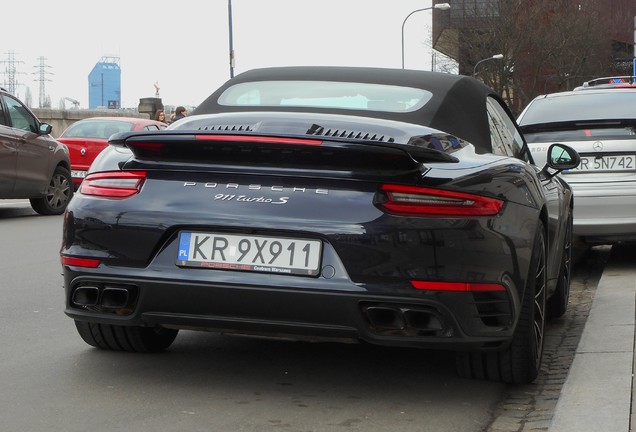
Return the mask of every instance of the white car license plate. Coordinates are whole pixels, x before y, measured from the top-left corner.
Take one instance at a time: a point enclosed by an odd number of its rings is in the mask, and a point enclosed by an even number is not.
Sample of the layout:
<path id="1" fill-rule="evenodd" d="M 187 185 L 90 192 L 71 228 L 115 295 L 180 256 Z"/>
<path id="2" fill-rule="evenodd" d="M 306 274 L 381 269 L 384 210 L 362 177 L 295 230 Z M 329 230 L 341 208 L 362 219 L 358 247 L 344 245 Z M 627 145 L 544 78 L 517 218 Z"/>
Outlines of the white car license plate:
<path id="1" fill-rule="evenodd" d="M 74 178 L 82 178 L 82 179 L 86 177 L 87 171 L 79 170 L 72 170 L 71 172 L 71 176 Z"/>
<path id="2" fill-rule="evenodd" d="M 567 171 L 570 172 L 597 172 L 620 171 L 636 171 L 636 155 L 618 155 L 614 156 L 610 155 L 605 155 L 600 157 L 590 156 L 581 156 L 581 162 L 577 168 Z"/>
<path id="3" fill-rule="evenodd" d="M 308 275 L 314 276 L 319 274 L 319 269 L 322 247 L 322 241 L 304 239 L 240 235 L 233 235 L 222 233 L 181 232 L 179 236 L 179 246 L 176 264 L 180 266 L 263 272 L 285 274 Z"/>

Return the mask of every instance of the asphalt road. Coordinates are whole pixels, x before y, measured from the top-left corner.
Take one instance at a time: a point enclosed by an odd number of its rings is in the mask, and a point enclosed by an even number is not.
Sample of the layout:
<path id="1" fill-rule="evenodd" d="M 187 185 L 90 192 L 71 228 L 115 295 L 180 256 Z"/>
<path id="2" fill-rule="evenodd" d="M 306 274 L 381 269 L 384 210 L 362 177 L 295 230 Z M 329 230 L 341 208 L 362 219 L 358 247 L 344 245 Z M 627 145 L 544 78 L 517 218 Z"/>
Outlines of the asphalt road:
<path id="1" fill-rule="evenodd" d="M 505 430 L 513 413 L 506 409 L 515 390 L 502 384 L 460 379 L 455 375 L 452 355 L 448 353 L 354 345 L 277 341 L 182 331 L 167 353 L 149 355 L 103 352 L 86 345 L 76 333 L 72 320 L 65 316 L 59 248 L 61 240 L 62 216 L 44 217 L 36 215 L 25 201 L 0 201 L 0 237 L 3 241 L 0 286 L 0 429 L 4 432 L 167 431 L 295 431 L 299 432 L 346 431 L 480 432 Z M 591 285 L 589 265 L 579 284 Z M 573 330 L 562 324 L 555 331 L 563 333 Z M 598 251 L 589 260 L 598 262 Z M 546 383 L 531 386 L 535 390 Z"/>

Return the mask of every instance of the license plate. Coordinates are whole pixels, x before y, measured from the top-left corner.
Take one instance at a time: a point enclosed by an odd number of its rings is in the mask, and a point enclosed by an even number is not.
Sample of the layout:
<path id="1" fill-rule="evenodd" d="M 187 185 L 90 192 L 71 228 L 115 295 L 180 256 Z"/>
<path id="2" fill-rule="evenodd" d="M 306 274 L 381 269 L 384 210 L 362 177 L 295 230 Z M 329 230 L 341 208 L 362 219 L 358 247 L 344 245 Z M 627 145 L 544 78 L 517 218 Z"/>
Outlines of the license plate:
<path id="1" fill-rule="evenodd" d="M 177 266 L 234 270 L 315 276 L 319 274 L 319 269 L 322 246 L 322 241 L 305 239 L 261 236 L 233 235 L 222 233 L 180 232 L 179 239 L 178 257 L 176 262 Z"/>
<path id="2" fill-rule="evenodd" d="M 636 171 L 636 155 L 622 155 L 610 156 L 606 155 L 601 157 L 589 156 L 581 156 L 581 162 L 576 169 L 566 171 L 572 173 L 581 172 L 598 172 L 621 171 Z"/>
<path id="3" fill-rule="evenodd" d="M 71 176 L 74 178 L 82 178 L 82 179 L 86 177 L 87 171 L 79 170 L 72 170 L 71 172 Z"/>

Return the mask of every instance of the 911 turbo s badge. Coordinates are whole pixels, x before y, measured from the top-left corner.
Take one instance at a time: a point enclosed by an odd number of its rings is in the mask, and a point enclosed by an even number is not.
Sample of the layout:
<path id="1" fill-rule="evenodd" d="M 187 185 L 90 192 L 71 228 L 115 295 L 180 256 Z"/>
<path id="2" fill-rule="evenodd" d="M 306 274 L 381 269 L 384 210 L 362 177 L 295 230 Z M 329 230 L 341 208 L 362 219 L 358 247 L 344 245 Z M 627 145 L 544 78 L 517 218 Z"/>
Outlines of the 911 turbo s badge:
<path id="1" fill-rule="evenodd" d="M 220 194 L 215 194 L 213 198 L 216 201 L 233 201 L 255 203 L 280 204 L 286 204 L 290 198 L 286 196 L 274 199 L 270 198 L 266 198 L 262 196 L 258 197 L 251 197 L 244 195 Z"/>

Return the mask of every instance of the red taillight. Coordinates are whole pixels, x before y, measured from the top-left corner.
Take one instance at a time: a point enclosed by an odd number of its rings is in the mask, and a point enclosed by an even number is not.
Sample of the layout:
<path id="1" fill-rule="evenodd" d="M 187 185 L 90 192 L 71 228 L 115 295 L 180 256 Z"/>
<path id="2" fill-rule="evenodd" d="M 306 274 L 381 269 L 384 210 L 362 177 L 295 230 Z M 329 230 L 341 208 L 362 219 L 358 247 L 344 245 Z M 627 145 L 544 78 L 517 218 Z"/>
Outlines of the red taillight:
<path id="1" fill-rule="evenodd" d="M 411 281 L 411 285 L 416 289 L 420 290 L 441 291 L 466 292 L 482 292 L 503 291 L 506 289 L 503 285 L 492 283 L 479 283 L 457 282 L 424 281 Z"/>
<path id="2" fill-rule="evenodd" d="M 80 186 L 79 192 L 84 195 L 97 196 L 107 198 L 126 198 L 139 193 L 147 174 L 145 171 L 136 171 L 132 172 L 107 172 L 91 174 L 86 177 L 82 182 Z"/>
<path id="3" fill-rule="evenodd" d="M 62 265 L 67 266 L 72 266 L 90 268 L 95 268 L 99 266 L 102 261 L 98 259 L 82 258 L 62 256 L 61 261 Z"/>
<path id="4" fill-rule="evenodd" d="M 131 142 L 128 146 L 143 150 L 150 153 L 159 153 L 167 146 L 163 143 L 147 142 Z"/>
<path id="5" fill-rule="evenodd" d="M 398 214 L 421 216 L 488 216 L 497 215 L 503 206 L 503 200 L 472 194 L 445 190 L 399 185 L 385 184 L 380 188 L 385 194 L 385 201 L 380 204 L 391 212 Z"/>
<path id="6" fill-rule="evenodd" d="M 267 136 L 224 135 L 223 135 L 196 135 L 196 140 L 211 141 L 245 142 L 263 143 L 268 144 L 281 144 L 302 145 L 319 146 L 323 143 L 321 140 L 294 138 L 273 137 Z"/>

